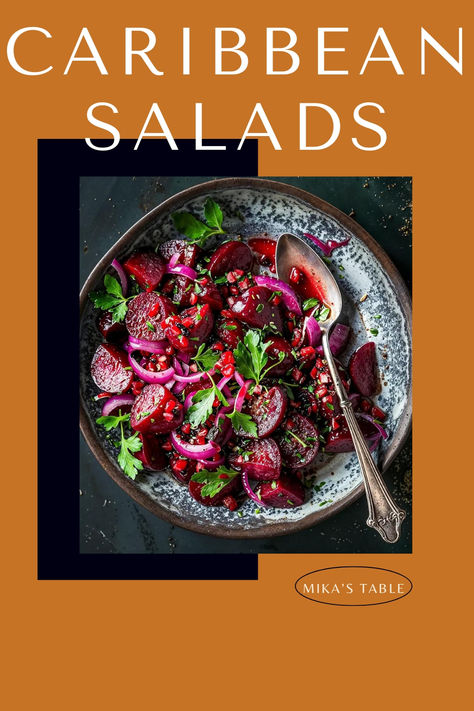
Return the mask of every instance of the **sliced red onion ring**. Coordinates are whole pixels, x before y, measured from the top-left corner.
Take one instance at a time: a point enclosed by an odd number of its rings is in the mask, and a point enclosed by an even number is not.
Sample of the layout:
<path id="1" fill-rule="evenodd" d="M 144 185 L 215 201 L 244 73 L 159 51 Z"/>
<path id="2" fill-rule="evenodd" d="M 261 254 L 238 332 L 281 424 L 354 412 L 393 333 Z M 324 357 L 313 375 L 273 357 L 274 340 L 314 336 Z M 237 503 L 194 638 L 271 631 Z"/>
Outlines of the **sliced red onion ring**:
<path id="1" fill-rule="evenodd" d="M 336 324 L 333 329 L 329 337 L 329 343 L 331 351 L 334 356 L 338 356 L 344 349 L 350 336 L 350 327 L 343 324 Z M 318 354 L 323 356 L 324 352 L 322 346 L 318 346 L 317 349 Z"/>
<path id="2" fill-rule="evenodd" d="M 306 332 L 309 346 L 315 347 L 320 343 L 321 339 L 321 331 L 318 321 L 312 316 L 310 316 L 305 318 L 303 330 L 303 338 Z"/>
<path id="3" fill-rule="evenodd" d="M 184 456 L 194 460 L 204 459 L 212 457 L 220 451 L 220 447 L 213 442 L 209 442 L 203 445 L 193 445 L 183 442 L 176 430 L 171 432 L 170 437 L 173 446 L 178 453 Z"/>
<path id="4" fill-rule="evenodd" d="M 180 375 L 184 375 L 183 368 L 181 363 L 177 357 L 173 357 L 173 366 L 174 368 L 176 373 Z"/>
<path id="5" fill-rule="evenodd" d="M 186 265 L 180 264 L 172 267 L 167 266 L 166 273 L 184 276 L 194 281 L 197 277 L 197 272 L 192 268 Z"/>
<path id="6" fill-rule="evenodd" d="M 345 240 L 338 242 L 334 240 L 330 240 L 326 243 L 322 241 L 317 237 L 309 233 L 303 233 L 305 237 L 309 239 L 321 249 L 325 256 L 330 257 L 335 249 L 339 247 L 345 246 L 350 240 L 350 236 Z"/>
<path id="7" fill-rule="evenodd" d="M 247 380 L 242 385 L 238 392 L 235 400 L 234 407 L 236 411 L 240 411 L 244 403 L 247 392 L 250 385 L 253 381 L 251 380 Z"/>
<path id="8" fill-rule="evenodd" d="M 136 375 L 146 383 L 152 383 L 165 384 L 174 377 L 175 373 L 174 368 L 169 368 L 163 371 L 152 372 L 145 369 L 134 359 L 131 353 L 128 354 L 128 359 L 131 366 Z"/>
<path id="9" fill-rule="evenodd" d="M 357 416 L 362 418 L 372 423 L 375 428 L 377 429 L 384 440 L 388 439 L 388 435 L 384 428 L 377 422 L 375 420 L 372 416 L 367 414 L 368 413 L 357 413 Z"/>
<path id="10" fill-rule="evenodd" d="M 111 265 L 116 271 L 119 277 L 121 283 L 122 293 L 125 298 L 127 296 L 128 286 L 127 277 L 124 270 L 122 266 L 117 259 L 114 259 L 111 264 Z"/>
<path id="11" fill-rule="evenodd" d="M 249 483 L 248 476 L 245 472 L 241 472 L 242 483 L 245 491 L 249 497 L 251 499 L 260 505 L 265 507 L 267 506 L 255 493 L 251 487 Z"/>
<path id="12" fill-rule="evenodd" d="M 235 371 L 234 374 L 234 378 L 240 387 L 244 386 L 245 381 L 242 375 L 237 371 Z"/>
<path id="13" fill-rule="evenodd" d="M 276 278 L 263 275 L 254 275 L 254 280 L 257 285 L 266 287 L 272 291 L 281 291 L 281 299 L 287 308 L 298 316 L 302 316 L 302 311 L 299 298 L 292 288 L 286 283 Z"/>
<path id="14" fill-rule="evenodd" d="M 133 405 L 135 398 L 132 394 L 123 394 L 110 397 L 104 404 L 102 410 L 102 415 L 105 416 L 109 415 L 116 409 L 122 407 L 129 406 Z"/>
<path id="15" fill-rule="evenodd" d="M 176 380 L 175 384 L 174 389 L 173 391 L 175 395 L 180 395 L 186 387 L 188 383 L 181 382 L 177 382 Z"/>
<path id="16" fill-rule="evenodd" d="M 185 384 L 197 382 L 208 375 L 213 376 L 216 370 L 212 369 L 207 372 L 202 372 L 194 373 L 190 375 L 186 375 L 186 376 L 175 373 L 174 378 L 179 382 L 185 383 Z"/>
<path id="17" fill-rule="evenodd" d="M 176 380 L 173 378 L 166 383 L 165 382 L 165 387 L 169 389 L 171 391 L 176 383 Z"/>
<path id="18" fill-rule="evenodd" d="M 177 356 L 181 362 L 182 361 L 185 364 L 189 364 L 190 360 L 190 354 L 182 351 L 178 351 L 177 354 Z"/>
<path id="19" fill-rule="evenodd" d="M 181 255 L 181 251 L 178 251 L 173 254 L 168 263 L 167 268 L 173 268 L 177 264 L 179 259 Z"/>
<path id="20" fill-rule="evenodd" d="M 214 460 L 210 460 L 202 459 L 196 460 L 205 466 L 207 470 L 211 471 L 217 469 L 217 468 L 225 463 L 225 458 L 223 457 L 218 458 L 220 459 Z"/>
<path id="21" fill-rule="evenodd" d="M 142 339 L 139 339 L 129 335 L 129 346 L 136 350 L 140 350 L 148 352 L 155 353 L 163 354 L 168 343 L 164 340 L 153 342 Z"/>

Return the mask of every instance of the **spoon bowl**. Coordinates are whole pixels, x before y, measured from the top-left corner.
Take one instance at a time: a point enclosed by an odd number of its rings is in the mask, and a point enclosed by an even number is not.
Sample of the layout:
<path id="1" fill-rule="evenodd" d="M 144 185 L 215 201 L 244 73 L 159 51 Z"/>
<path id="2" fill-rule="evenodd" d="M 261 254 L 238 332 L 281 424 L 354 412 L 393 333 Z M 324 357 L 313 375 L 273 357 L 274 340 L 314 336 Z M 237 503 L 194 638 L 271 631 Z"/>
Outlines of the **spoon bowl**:
<path id="1" fill-rule="evenodd" d="M 284 233 L 278 238 L 275 256 L 276 271 L 278 279 L 290 284 L 290 274 L 293 267 L 303 267 L 307 277 L 314 285 L 317 292 L 323 296 L 325 305 L 329 307 L 330 311 L 328 318 L 324 321 L 324 328 L 330 329 L 340 316 L 342 308 L 342 296 L 338 285 L 328 267 L 311 246 L 302 239 L 291 233 Z"/>
<path id="2" fill-rule="evenodd" d="M 329 334 L 332 327 L 338 319 L 342 310 L 342 296 L 338 285 L 329 269 L 313 248 L 300 238 L 290 233 L 283 233 L 278 239 L 275 256 L 276 272 L 279 279 L 289 284 L 291 271 L 295 267 L 301 269 L 330 310 L 328 317 L 324 322 L 320 322 L 323 349 L 337 396 L 353 441 L 364 482 L 369 511 L 367 525 L 377 530 L 385 542 L 394 543 L 399 540 L 401 524 L 407 514 L 395 504 L 375 464 L 359 425 L 352 405 L 341 379 L 329 345 Z"/>

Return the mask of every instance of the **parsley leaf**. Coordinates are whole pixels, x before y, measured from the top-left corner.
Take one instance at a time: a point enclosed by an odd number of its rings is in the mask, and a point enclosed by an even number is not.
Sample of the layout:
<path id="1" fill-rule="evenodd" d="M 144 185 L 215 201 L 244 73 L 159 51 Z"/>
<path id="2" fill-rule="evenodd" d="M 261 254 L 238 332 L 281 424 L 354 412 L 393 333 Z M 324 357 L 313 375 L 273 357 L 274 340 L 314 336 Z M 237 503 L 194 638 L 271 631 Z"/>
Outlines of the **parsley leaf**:
<path id="1" fill-rule="evenodd" d="M 214 227 L 221 231 L 222 229 L 223 214 L 221 209 L 219 205 L 209 197 L 206 201 L 204 208 L 204 213 L 207 224 L 211 227 Z"/>
<path id="2" fill-rule="evenodd" d="M 114 295 L 119 298 L 124 299 L 121 286 L 116 278 L 108 274 L 106 274 L 104 278 L 104 285 L 108 294 Z"/>
<path id="3" fill-rule="evenodd" d="M 223 466 L 221 466 L 212 471 L 204 469 L 192 475 L 191 480 L 204 484 L 201 490 L 201 496 L 208 496 L 212 498 L 216 495 L 231 481 L 240 473 L 235 470 L 229 469 Z M 219 478 L 224 474 L 226 478 Z"/>
<path id="4" fill-rule="evenodd" d="M 211 388 L 197 391 L 192 398 L 192 404 L 187 413 L 187 417 L 193 428 L 196 427 L 205 422 L 212 413 L 213 408 L 213 404 L 216 398 L 226 407 L 228 407 L 228 403 L 227 401 L 212 379 L 212 377 L 208 374 L 212 384 Z"/>
<path id="5" fill-rule="evenodd" d="M 130 418 L 130 413 L 125 414 L 117 416 L 102 416 L 96 419 L 97 424 L 102 425 L 108 432 L 112 429 L 117 427 L 122 422 L 127 422 Z"/>
<path id="6" fill-rule="evenodd" d="M 96 419 L 96 422 L 101 425 L 109 432 L 120 425 L 121 439 L 117 446 L 121 447 L 117 459 L 120 466 L 126 475 L 132 479 L 135 479 L 138 472 L 143 469 L 143 463 L 132 454 L 139 451 L 143 448 L 138 431 L 126 439 L 123 428 L 123 422 L 129 422 L 130 418 L 130 413 L 117 416 L 102 416 Z"/>
<path id="7" fill-rule="evenodd" d="M 231 420 L 234 431 L 238 432 L 242 430 L 254 437 L 257 437 L 257 427 L 255 423 L 252 419 L 250 415 L 240 412 L 234 409 L 232 413 L 227 415 L 230 420 Z"/>
<path id="8" fill-rule="evenodd" d="M 278 358 L 278 362 L 264 369 L 268 361 L 268 355 L 266 351 L 271 342 L 264 343 L 261 331 L 253 330 L 249 330 L 245 335 L 244 340 L 239 342 L 237 347 L 233 352 L 236 368 L 245 378 L 249 378 L 253 380 L 258 384 L 273 367 L 282 361 L 284 357 L 284 353 L 280 352 Z"/>
<path id="9" fill-rule="evenodd" d="M 223 214 L 219 205 L 210 198 L 208 198 L 204 206 L 204 213 L 207 224 L 202 222 L 189 213 L 183 212 L 172 213 L 171 216 L 176 229 L 187 237 L 191 244 L 197 244 L 203 247 L 208 237 L 217 234 L 225 234 L 225 230 L 222 227 Z"/>
<path id="10" fill-rule="evenodd" d="M 121 286 L 117 279 L 106 273 L 104 279 L 104 285 L 107 292 L 90 292 L 89 297 L 93 302 L 95 308 L 99 308 L 102 310 L 110 310 L 112 317 L 112 323 L 123 321 L 128 309 L 127 304 L 127 300 L 123 295 Z"/>
<path id="11" fill-rule="evenodd" d="M 196 354 L 192 359 L 200 366 L 202 370 L 211 370 L 215 365 L 219 359 L 220 355 L 211 349 L 210 348 L 206 349 L 205 343 L 202 343 L 199 348 Z"/>
<path id="12" fill-rule="evenodd" d="M 192 214 L 183 212 L 172 213 L 172 218 L 175 226 L 178 231 L 186 236 L 189 240 L 196 241 L 200 240 L 208 229 L 205 224 L 195 218 Z"/>
<path id="13" fill-rule="evenodd" d="M 143 469 L 143 463 L 132 454 L 142 449 L 142 443 L 139 438 L 139 433 L 135 432 L 132 436 L 125 438 L 124 435 L 122 422 L 121 424 L 121 444 L 120 451 L 118 455 L 118 463 L 127 476 L 134 480 L 138 472 Z"/>

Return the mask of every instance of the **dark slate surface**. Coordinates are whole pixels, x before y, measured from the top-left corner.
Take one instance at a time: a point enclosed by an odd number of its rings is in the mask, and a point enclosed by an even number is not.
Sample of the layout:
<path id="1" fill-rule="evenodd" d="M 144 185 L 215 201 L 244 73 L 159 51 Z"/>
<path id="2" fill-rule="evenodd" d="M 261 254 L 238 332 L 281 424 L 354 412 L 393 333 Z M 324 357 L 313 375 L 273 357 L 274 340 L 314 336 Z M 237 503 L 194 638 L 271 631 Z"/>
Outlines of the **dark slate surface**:
<path id="1" fill-rule="evenodd" d="M 80 551 L 86 553 L 291 553 L 406 553 L 411 552 L 411 442 L 407 442 L 403 450 L 386 475 L 386 480 L 397 501 L 409 512 L 400 541 L 391 547 L 385 544 L 375 532 L 365 526 L 366 503 L 363 498 L 337 515 L 307 531 L 277 538 L 246 541 L 219 539 L 190 532 L 165 523 L 131 500 L 104 472 L 81 437 L 80 521 Z M 328 201 L 357 220 L 385 249 L 410 287 L 411 283 L 411 178 L 320 177 L 290 178 L 278 179 L 296 185 Z M 212 176 L 188 178 L 180 177 L 81 178 L 80 199 L 81 249 L 81 285 L 98 260 L 132 224 L 158 203 L 191 185 L 210 180 Z"/>

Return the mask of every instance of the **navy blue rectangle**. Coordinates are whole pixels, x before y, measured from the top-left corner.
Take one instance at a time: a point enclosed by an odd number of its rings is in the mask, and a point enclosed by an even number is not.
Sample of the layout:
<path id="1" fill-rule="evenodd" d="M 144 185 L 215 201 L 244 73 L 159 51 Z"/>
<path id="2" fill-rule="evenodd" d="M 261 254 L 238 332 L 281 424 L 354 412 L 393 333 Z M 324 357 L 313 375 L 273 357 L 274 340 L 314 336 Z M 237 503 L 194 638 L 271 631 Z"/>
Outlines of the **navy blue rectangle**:
<path id="1" fill-rule="evenodd" d="M 78 140 L 38 140 L 38 579 L 258 579 L 258 556 L 253 554 L 213 555 L 197 554 L 99 555 L 79 553 L 79 509 L 78 505 L 79 469 L 78 415 L 79 409 L 79 313 L 78 300 L 79 176 L 134 175 L 146 176 L 171 175 L 257 176 L 258 172 L 258 145 L 256 141 L 246 141 L 241 151 L 237 151 L 237 140 L 218 141 L 227 145 L 227 151 L 196 152 L 192 140 L 177 141 L 179 151 L 172 151 L 165 140 L 144 141 L 136 152 L 132 149 L 136 141 L 124 140 L 112 151 L 97 151 Z"/>

